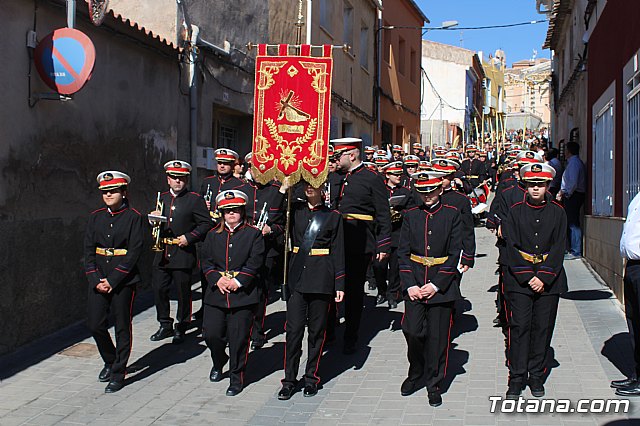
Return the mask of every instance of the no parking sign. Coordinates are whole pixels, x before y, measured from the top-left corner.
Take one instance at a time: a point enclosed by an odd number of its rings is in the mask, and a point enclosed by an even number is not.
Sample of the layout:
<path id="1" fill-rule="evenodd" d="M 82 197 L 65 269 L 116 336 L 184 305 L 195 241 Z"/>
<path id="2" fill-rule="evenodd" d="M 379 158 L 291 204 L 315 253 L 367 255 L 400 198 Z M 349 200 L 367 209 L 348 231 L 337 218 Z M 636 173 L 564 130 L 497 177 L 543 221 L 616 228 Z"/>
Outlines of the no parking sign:
<path id="1" fill-rule="evenodd" d="M 38 45 L 35 50 L 35 64 L 41 78 L 50 88 L 63 95 L 68 95 L 78 92 L 90 78 L 95 62 L 95 48 L 89 37 L 80 31 L 72 28 L 62 28 L 54 31 L 45 37 Z"/>

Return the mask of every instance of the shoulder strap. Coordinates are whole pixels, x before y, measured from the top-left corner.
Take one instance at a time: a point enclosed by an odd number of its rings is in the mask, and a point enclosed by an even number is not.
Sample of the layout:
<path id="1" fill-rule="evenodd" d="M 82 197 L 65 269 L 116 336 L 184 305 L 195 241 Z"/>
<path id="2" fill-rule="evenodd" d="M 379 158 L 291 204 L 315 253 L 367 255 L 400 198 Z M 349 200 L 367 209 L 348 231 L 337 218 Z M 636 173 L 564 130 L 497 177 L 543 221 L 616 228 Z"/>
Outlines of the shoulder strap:
<path id="1" fill-rule="evenodd" d="M 294 284 L 297 282 L 302 272 L 304 265 L 309 254 L 318 235 L 323 228 L 329 217 L 331 212 L 327 210 L 322 210 L 317 212 L 309 223 L 306 229 L 298 252 L 291 266 L 288 283 Z"/>

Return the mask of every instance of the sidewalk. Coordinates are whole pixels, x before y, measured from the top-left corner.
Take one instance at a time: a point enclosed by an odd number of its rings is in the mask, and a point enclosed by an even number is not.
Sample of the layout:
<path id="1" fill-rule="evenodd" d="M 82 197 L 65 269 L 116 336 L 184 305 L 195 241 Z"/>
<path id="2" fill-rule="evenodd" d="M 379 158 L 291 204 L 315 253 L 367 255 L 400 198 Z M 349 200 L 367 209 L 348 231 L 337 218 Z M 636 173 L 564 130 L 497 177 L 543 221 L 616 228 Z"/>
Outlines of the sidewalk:
<path id="1" fill-rule="evenodd" d="M 92 339 L 80 339 L 76 345 L 25 368 L 0 383 L 0 425 L 84 424 L 172 425 L 248 423 L 253 425 L 298 424 L 340 424 L 535 425 L 574 425 L 605 424 L 619 420 L 616 425 L 640 422 L 640 404 L 632 400 L 629 414 L 491 414 L 489 396 L 505 396 L 507 378 L 504 355 L 505 345 L 501 329 L 493 327 L 497 254 L 492 233 L 478 228 L 476 233 L 479 256 L 475 268 L 465 275 L 462 285 L 466 301 L 459 305 L 448 362 L 446 391 L 441 408 L 428 407 L 425 389 L 409 397 L 400 396 L 400 386 L 407 373 L 406 346 L 400 327 L 403 304 L 391 312 L 385 307 L 374 307 L 371 291 L 364 312 L 359 353 L 344 357 L 339 343 L 327 348 L 319 370 L 324 386 L 316 397 L 304 399 L 300 391 L 289 401 L 277 401 L 284 349 L 284 303 L 279 301 L 270 305 L 266 324 L 269 329 L 269 342 L 264 348 L 249 354 L 246 388 L 238 397 L 225 397 L 228 379 L 216 384 L 208 381 L 211 359 L 204 342 L 191 329 L 187 342 L 179 346 L 170 345 L 170 340 L 150 342 L 148 338 L 157 328 L 154 306 L 145 309 L 134 318 L 134 341 L 130 365 L 136 372 L 128 376 L 128 385 L 116 394 L 104 395 L 105 384 L 96 382 L 102 364 Z M 546 384 L 547 398 L 565 398 L 574 401 L 586 398 L 616 398 L 608 382 L 621 377 L 632 365 L 631 348 L 623 312 L 613 294 L 595 278 L 585 263 L 577 259 L 565 263 L 571 291 L 561 300 L 556 328 L 552 344 L 556 361 Z M 531 398 L 528 388 L 524 397 Z"/>

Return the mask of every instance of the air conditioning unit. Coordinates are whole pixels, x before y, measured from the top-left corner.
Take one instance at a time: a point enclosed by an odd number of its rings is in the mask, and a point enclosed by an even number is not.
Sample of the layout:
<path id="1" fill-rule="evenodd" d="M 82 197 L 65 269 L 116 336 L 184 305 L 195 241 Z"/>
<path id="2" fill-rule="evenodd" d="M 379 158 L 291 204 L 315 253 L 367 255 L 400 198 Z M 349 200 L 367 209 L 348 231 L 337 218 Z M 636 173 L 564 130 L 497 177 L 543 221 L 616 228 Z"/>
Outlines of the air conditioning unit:
<path id="1" fill-rule="evenodd" d="M 204 147 L 198 146 L 198 155 L 196 165 L 198 168 L 202 168 L 210 170 L 215 170 L 214 148 L 210 147 Z"/>

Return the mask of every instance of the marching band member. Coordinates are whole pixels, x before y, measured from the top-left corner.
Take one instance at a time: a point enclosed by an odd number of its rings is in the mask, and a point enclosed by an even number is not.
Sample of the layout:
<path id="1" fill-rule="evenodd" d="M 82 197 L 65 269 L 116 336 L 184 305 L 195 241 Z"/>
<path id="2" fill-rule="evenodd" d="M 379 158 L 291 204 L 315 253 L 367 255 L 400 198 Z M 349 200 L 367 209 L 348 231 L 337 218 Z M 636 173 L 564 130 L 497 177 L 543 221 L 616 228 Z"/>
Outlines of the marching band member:
<path id="1" fill-rule="evenodd" d="M 411 190 L 405 186 L 400 185 L 403 177 L 403 170 L 401 162 L 393 162 L 383 168 L 386 178 L 386 187 L 388 194 L 390 207 L 392 231 L 391 232 L 391 247 L 389 257 L 381 261 L 374 260 L 373 267 L 378 293 L 376 300 L 376 305 L 380 305 L 387 301 L 390 309 L 396 308 L 402 293 L 400 284 L 399 269 L 397 253 L 404 210 L 411 208 L 415 205 Z"/>
<path id="2" fill-rule="evenodd" d="M 345 328 L 343 352 L 347 354 L 355 353 L 364 299 L 364 284 L 368 267 L 374 255 L 379 262 L 388 256 L 391 244 L 391 221 L 384 181 L 381 176 L 365 168 L 360 158 L 362 139 L 352 138 L 343 138 L 330 141 L 334 144 L 337 166 L 345 175 L 338 200 L 338 209 L 344 217 L 345 253 L 349 260 L 346 264 L 345 301 Z"/>
<path id="3" fill-rule="evenodd" d="M 401 185 L 411 189 L 412 178 L 410 177 L 414 174 L 417 173 L 420 161 L 419 157 L 415 155 L 408 155 L 403 158 L 403 163 L 405 167 L 405 173 L 402 177 Z"/>
<path id="4" fill-rule="evenodd" d="M 528 382 L 533 397 L 544 397 L 543 376 L 546 370 L 546 362 L 555 323 L 560 293 L 567 291 L 567 280 L 563 266 L 567 221 L 564 209 L 554 201 L 548 192 L 548 185 L 555 175 L 553 167 L 540 163 L 530 163 L 521 168 L 520 177 L 526 186 L 526 195 L 524 199 L 511 206 L 505 219 L 502 223 L 503 235 L 506 240 L 506 258 L 504 280 L 509 312 L 509 337 L 508 356 L 509 378 L 507 398 L 517 399 Z"/>
<path id="5" fill-rule="evenodd" d="M 207 234 L 201 252 L 202 271 L 210 288 L 204 298 L 203 333 L 204 340 L 211 351 L 213 366 L 209 376 L 210 381 L 217 382 L 221 380 L 223 367 L 229 360 L 229 370 L 230 384 L 226 392 L 226 396 L 235 396 L 243 390 L 246 364 L 252 325 L 259 300 L 256 284 L 256 276 L 263 263 L 265 247 L 261 231 L 247 222 L 245 208 L 248 196 L 239 190 L 222 191 L 215 199 L 216 207 L 222 214 L 222 221 Z M 229 356 L 225 351 L 227 338 L 229 345 Z"/>
<path id="6" fill-rule="evenodd" d="M 454 207 L 445 205 L 441 202 L 442 180 L 439 172 L 420 172 L 414 176 L 415 180 L 414 187 L 421 199 L 421 206 L 408 210 L 405 214 L 401 230 L 398 254 L 402 287 L 405 294 L 405 312 L 402 324 L 403 332 L 407 342 L 409 366 L 408 377 L 401 385 L 401 395 L 406 396 L 418 391 L 418 384 L 421 378 L 425 376 L 430 406 L 439 406 L 442 402 L 439 385 L 446 373 L 446 363 L 454 302 L 461 298 L 459 286 L 459 274 L 457 270 L 461 250 L 462 226 L 459 211 Z"/>
<path id="7" fill-rule="evenodd" d="M 89 283 L 88 292 L 88 325 L 104 363 L 104 367 L 97 378 L 102 382 L 109 382 L 105 389 L 106 394 L 116 392 L 124 387 L 125 370 L 130 355 L 132 338 L 132 308 L 137 283 L 141 280 L 137 262 L 142 251 L 143 237 L 143 221 L 140 214 L 134 209 L 130 207 L 126 198 L 130 179 L 128 175 L 117 171 L 107 171 L 99 174 L 97 179 L 105 206 L 92 213 L 87 224 L 84 242 L 84 260 L 87 279 Z M 114 345 L 108 330 L 108 316 L 111 308 L 115 316 L 115 327 L 116 345 Z"/>
<path id="8" fill-rule="evenodd" d="M 243 181 L 234 175 L 235 164 L 239 161 L 239 155 L 233 150 L 225 148 L 221 148 L 214 151 L 214 157 L 216 161 L 216 173 L 203 179 L 200 189 L 200 195 L 204 197 L 207 204 L 207 208 L 212 212 L 212 217 L 215 210 L 215 203 L 211 203 L 221 191 L 236 188 L 244 184 Z"/>
<path id="9" fill-rule="evenodd" d="M 155 211 L 151 214 L 167 217 L 167 222 L 161 226 L 161 238 L 164 248 L 156 254 L 152 276 L 152 283 L 158 320 L 160 324 L 158 331 L 151 336 L 149 340 L 158 341 L 173 336 L 173 343 L 178 344 L 184 342 L 184 334 L 191 320 L 192 301 L 191 296 L 191 281 L 192 271 L 196 264 L 196 243 L 202 241 L 211 227 L 211 220 L 204 199 L 197 193 L 188 191 L 187 187 L 192 167 L 188 162 L 177 160 L 167 162 L 164 166 L 169 190 L 161 194 L 162 211 Z M 174 332 L 173 321 L 170 315 L 170 302 L 169 295 L 171 283 L 178 287 L 178 306 L 176 318 L 177 323 Z"/>
<path id="10" fill-rule="evenodd" d="M 340 213 L 325 206 L 323 190 L 306 183 L 305 188 L 305 201 L 296 203 L 292 206 L 291 219 L 293 252 L 289 267 L 288 282 L 291 294 L 287 304 L 286 329 L 286 344 L 284 366 L 285 376 L 282 382 L 282 387 L 278 394 L 278 400 L 289 400 L 295 391 L 302 349 L 302 341 L 306 324 L 308 331 L 308 341 L 307 358 L 304 377 L 304 397 L 316 395 L 320 379 L 317 374 L 325 338 L 331 298 L 337 303 L 342 301 L 344 295 L 345 267 L 343 225 Z"/>

